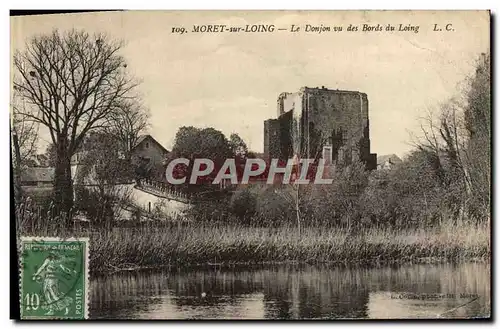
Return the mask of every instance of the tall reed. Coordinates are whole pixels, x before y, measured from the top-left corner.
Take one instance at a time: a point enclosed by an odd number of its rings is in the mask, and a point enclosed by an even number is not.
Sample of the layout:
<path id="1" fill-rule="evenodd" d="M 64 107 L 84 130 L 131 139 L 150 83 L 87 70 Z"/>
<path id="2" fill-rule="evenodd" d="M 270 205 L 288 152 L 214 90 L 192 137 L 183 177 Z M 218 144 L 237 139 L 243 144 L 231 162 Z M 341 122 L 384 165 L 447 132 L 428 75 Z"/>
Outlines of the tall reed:
<path id="1" fill-rule="evenodd" d="M 183 226 L 170 225 L 135 228 L 120 228 L 90 233 L 92 244 L 91 258 L 93 269 L 99 272 L 124 268 L 167 266 L 185 266 L 199 264 L 228 264 L 278 262 L 330 262 L 351 265 L 359 265 L 388 262 L 393 263 L 411 261 L 461 261 L 475 259 L 488 259 L 490 254 L 490 230 L 486 225 L 476 226 L 456 226 L 430 230 L 397 230 L 373 228 L 353 234 L 349 234 L 340 230 L 326 230 L 322 227 L 301 228 L 300 236 L 294 227 L 285 226 L 276 228 L 253 227 L 224 224 L 202 224 L 194 223 Z"/>
<path id="2" fill-rule="evenodd" d="M 367 228 L 352 232 L 339 228 L 329 228 L 323 225 L 314 225 L 301 228 L 300 233 L 295 226 L 285 224 L 275 227 L 241 225 L 222 222 L 151 222 L 129 227 L 97 227 L 77 225 L 70 227 L 65 226 L 66 221 L 58 217 L 50 217 L 50 212 L 41 217 L 29 207 L 17 207 L 18 230 L 23 235 L 50 236 L 68 237 L 73 236 L 90 236 L 90 269 L 93 274 L 105 273 L 125 269 L 132 269 L 144 267 L 185 266 L 208 264 L 226 264 L 284 262 L 301 262 L 316 263 L 327 262 L 354 265 L 385 263 L 415 262 L 462 261 L 474 259 L 490 260 L 490 233 L 489 220 L 482 224 L 465 223 L 455 224 L 444 224 L 439 227 L 424 229 L 395 229 L 384 227 Z"/>

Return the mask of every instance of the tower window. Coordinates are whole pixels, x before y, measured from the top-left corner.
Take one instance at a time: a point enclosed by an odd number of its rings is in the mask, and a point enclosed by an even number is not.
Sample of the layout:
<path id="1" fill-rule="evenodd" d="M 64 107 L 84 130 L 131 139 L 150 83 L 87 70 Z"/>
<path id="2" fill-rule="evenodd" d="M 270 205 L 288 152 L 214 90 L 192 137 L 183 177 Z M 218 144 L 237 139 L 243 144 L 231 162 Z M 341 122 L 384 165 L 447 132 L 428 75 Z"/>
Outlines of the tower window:
<path id="1" fill-rule="evenodd" d="M 145 147 L 148 148 L 149 148 L 149 142 L 146 142 Z"/>

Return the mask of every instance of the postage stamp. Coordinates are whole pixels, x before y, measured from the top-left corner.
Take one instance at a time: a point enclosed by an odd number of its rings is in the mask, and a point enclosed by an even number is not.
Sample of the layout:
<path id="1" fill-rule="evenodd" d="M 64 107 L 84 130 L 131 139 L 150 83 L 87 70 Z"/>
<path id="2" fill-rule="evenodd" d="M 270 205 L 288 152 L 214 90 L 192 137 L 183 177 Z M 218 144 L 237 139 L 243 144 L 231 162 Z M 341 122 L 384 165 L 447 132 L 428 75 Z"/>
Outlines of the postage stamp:
<path id="1" fill-rule="evenodd" d="M 88 319 L 89 270 L 89 238 L 75 238 L 63 239 L 52 237 L 21 237 L 20 256 L 20 299 L 21 319 Z"/>

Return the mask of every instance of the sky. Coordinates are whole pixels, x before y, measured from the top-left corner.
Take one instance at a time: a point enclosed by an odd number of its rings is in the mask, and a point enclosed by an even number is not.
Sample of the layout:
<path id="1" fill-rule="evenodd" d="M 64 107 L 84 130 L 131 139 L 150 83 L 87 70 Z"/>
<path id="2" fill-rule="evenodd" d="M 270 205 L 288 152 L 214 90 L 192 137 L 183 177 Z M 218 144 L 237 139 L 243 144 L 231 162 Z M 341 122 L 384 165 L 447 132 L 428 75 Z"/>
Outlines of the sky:
<path id="1" fill-rule="evenodd" d="M 110 37 L 126 41 L 122 53 L 128 63 L 127 70 L 142 82 L 138 90 L 151 115 L 150 134 L 168 149 L 172 148 L 177 129 L 182 126 L 214 127 L 228 136 L 235 131 L 243 138 L 252 151 L 263 152 L 263 120 L 276 117 L 276 100 L 281 92 L 294 92 L 305 86 L 358 91 L 368 94 L 369 106 L 371 152 L 381 155 L 394 153 L 402 157 L 412 149 L 412 135 L 419 134 L 421 117 L 438 110 L 440 105 L 459 93 L 465 78 L 473 73 L 475 62 L 481 52 L 489 52 L 489 13 L 485 11 L 470 12 L 458 11 L 439 12 L 431 11 L 410 12 L 336 11 L 214 11 L 131 11 L 117 12 L 11 17 L 11 50 L 22 49 L 27 39 L 37 34 L 49 33 L 56 28 L 62 31 L 74 28 L 93 32 L 106 32 Z M 253 33 L 192 33 L 193 25 L 224 24 L 231 26 L 242 26 L 256 24 L 273 24 L 288 31 Z M 419 26 L 418 33 L 410 31 L 346 32 L 348 24 L 388 25 Z M 304 31 L 305 25 L 343 26 L 343 32 L 317 33 Z M 444 30 L 445 24 L 452 24 L 453 31 L 433 31 L 436 24 Z M 190 32 L 183 34 L 171 33 L 173 27 L 184 27 Z M 292 24 L 301 27 L 301 31 L 293 33 L 289 31 Z M 41 144 L 50 140 L 42 132 Z"/>

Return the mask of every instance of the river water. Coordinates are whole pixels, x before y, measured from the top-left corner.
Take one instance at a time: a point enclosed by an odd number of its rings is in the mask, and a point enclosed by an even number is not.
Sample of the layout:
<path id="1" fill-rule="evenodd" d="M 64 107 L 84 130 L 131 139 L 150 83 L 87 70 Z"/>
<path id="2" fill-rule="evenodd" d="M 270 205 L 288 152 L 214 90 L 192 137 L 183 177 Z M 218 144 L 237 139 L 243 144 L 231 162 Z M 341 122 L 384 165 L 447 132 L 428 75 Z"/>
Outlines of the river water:
<path id="1" fill-rule="evenodd" d="M 90 317 L 102 319 L 321 319 L 370 318 L 379 319 L 402 318 L 444 318 L 485 317 L 490 315 L 490 265 L 483 263 L 463 263 L 461 264 L 415 265 L 369 268 L 342 268 L 330 266 L 290 265 L 222 268 L 177 269 L 173 270 L 123 273 L 92 279 L 91 284 Z"/>

